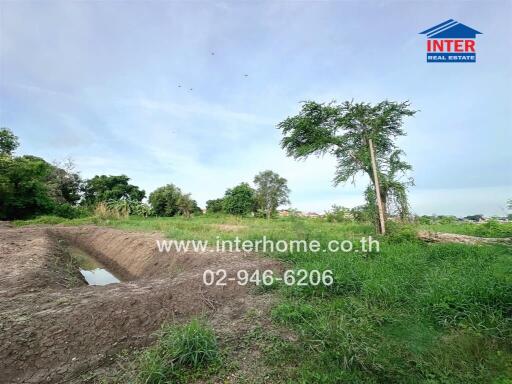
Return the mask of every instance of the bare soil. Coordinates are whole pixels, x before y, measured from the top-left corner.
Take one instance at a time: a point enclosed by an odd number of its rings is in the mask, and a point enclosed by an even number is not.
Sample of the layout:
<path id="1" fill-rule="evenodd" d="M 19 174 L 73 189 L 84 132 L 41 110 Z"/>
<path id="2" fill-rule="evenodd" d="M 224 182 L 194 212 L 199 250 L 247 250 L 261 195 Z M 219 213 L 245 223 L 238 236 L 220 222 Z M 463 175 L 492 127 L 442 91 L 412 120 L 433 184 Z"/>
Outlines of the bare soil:
<path id="1" fill-rule="evenodd" d="M 198 315 L 208 316 L 216 328 L 239 328 L 250 311 L 268 311 L 268 297 L 250 295 L 249 288 L 231 282 L 226 286 L 204 286 L 202 279 L 204 269 L 225 269 L 229 276 L 235 276 L 238 270 L 279 270 L 283 267 L 277 262 L 251 254 L 237 253 L 191 253 L 159 253 L 155 241 L 164 238 L 159 234 L 145 234 L 92 226 L 76 227 L 31 227 L 13 228 L 2 224 L 0 228 L 0 383 L 39 383 L 82 382 L 83 374 L 106 367 L 118 351 L 145 346 L 152 341 L 152 334 L 165 321 L 179 322 Z M 121 283 L 99 287 L 87 286 L 63 246 L 63 240 L 94 256 L 117 276 L 125 280 Z M 234 329 L 235 333 L 244 329 Z"/>
<path id="2" fill-rule="evenodd" d="M 447 233 L 424 231 L 418 231 L 418 237 L 422 240 L 429 242 L 444 242 L 466 244 L 472 245 L 483 244 L 497 244 L 512 245 L 512 238 L 488 238 L 471 236 L 467 235 Z"/>
<path id="3" fill-rule="evenodd" d="M 244 230 L 248 228 L 249 227 L 245 225 L 233 224 L 213 224 L 214 228 L 224 232 L 239 232 Z"/>

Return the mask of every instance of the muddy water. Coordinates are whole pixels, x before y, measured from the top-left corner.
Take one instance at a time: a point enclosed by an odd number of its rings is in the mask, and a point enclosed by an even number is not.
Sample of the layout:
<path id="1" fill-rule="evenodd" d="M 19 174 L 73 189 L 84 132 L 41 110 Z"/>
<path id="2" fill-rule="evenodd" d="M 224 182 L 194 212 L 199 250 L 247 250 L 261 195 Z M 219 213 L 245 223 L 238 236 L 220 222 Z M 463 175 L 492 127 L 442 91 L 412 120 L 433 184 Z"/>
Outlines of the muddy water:
<path id="1" fill-rule="evenodd" d="M 89 285 L 106 285 L 120 282 L 121 281 L 110 272 L 100 263 L 95 259 L 77 247 L 69 246 L 68 251 L 72 257 L 76 260 L 79 266 L 81 274 Z"/>

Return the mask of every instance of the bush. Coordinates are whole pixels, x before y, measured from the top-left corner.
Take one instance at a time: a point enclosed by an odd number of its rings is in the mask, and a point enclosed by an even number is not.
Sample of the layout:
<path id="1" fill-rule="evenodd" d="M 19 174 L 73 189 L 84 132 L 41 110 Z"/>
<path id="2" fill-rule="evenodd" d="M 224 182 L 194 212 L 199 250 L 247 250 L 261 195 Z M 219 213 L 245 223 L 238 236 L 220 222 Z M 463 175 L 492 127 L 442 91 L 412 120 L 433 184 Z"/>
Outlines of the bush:
<path id="1" fill-rule="evenodd" d="M 489 220 L 488 222 L 478 225 L 475 230 L 475 235 L 482 237 L 507 237 L 512 236 L 512 223 L 500 223 L 495 220 Z"/>
<path id="2" fill-rule="evenodd" d="M 138 381 L 142 383 L 155 383 L 182 382 L 183 376 L 194 371 L 219 362 L 219 351 L 216 337 L 212 329 L 204 324 L 197 320 L 193 320 L 188 324 L 179 326 L 175 325 L 164 325 L 158 334 L 158 340 L 156 344 L 148 349 L 140 355 L 138 362 Z"/>
<path id="3" fill-rule="evenodd" d="M 393 243 L 416 242 L 418 241 L 417 231 L 412 225 L 408 225 L 389 221 L 386 224 L 388 232 L 387 239 L 389 243 Z"/>
<path id="4" fill-rule="evenodd" d="M 224 198 L 223 206 L 224 212 L 235 215 L 246 215 L 252 212 L 256 212 L 256 206 L 255 191 L 246 183 L 241 183 L 241 184 L 231 189 L 227 190 Z"/>
<path id="5" fill-rule="evenodd" d="M 15 226 L 36 225 L 42 224 L 43 225 L 55 225 L 67 222 L 69 220 L 63 217 L 47 215 L 43 215 L 36 218 L 28 220 L 15 220 L 14 222 Z"/>
<path id="6" fill-rule="evenodd" d="M 50 188 L 47 182 L 52 170 L 52 166 L 42 159 L 34 156 L 27 156 L 12 158 L 4 156 L 0 156 L 0 219 L 25 219 L 44 214 L 50 214 L 53 210 L 56 203 L 51 197 Z"/>
<path id="7" fill-rule="evenodd" d="M 347 208 L 340 206 L 334 204 L 331 209 L 327 213 L 326 211 L 325 217 L 326 221 L 331 222 L 344 222 L 353 221 L 354 217 L 349 208 Z"/>
<path id="8" fill-rule="evenodd" d="M 60 204 L 55 206 L 53 213 L 57 216 L 69 219 L 73 219 L 77 218 L 84 217 L 87 215 L 88 211 L 85 207 L 77 206 L 73 206 L 69 204 L 65 203 L 66 204 Z"/>
<path id="9" fill-rule="evenodd" d="M 159 216 L 174 216 L 181 213 L 188 217 L 191 213 L 198 214 L 202 213 L 195 200 L 191 198 L 190 194 L 184 194 L 179 188 L 172 184 L 169 184 L 162 187 L 158 188 L 149 195 L 149 202 L 152 208 L 153 213 Z"/>
<path id="10" fill-rule="evenodd" d="M 136 201 L 121 199 L 123 200 L 110 200 L 105 202 L 101 202 L 97 204 L 94 210 L 94 216 L 102 220 L 119 219 L 125 219 L 132 215 L 146 217 L 152 214 L 152 209 L 146 204 Z"/>
<path id="11" fill-rule="evenodd" d="M 117 208 L 111 207 L 105 202 L 101 202 L 96 205 L 94 212 L 94 216 L 100 219 L 104 220 L 108 220 L 126 218 L 129 216 L 129 211 L 127 207 L 121 208 Z"/>
<path id="12" fill-rule="evenodd" d="M 223 211 L 224 199 L 222 198 L 217 198 L 219 199 L 214 199 L 206 201 L 206 209 L 208 213 L 219 213 Z"/>

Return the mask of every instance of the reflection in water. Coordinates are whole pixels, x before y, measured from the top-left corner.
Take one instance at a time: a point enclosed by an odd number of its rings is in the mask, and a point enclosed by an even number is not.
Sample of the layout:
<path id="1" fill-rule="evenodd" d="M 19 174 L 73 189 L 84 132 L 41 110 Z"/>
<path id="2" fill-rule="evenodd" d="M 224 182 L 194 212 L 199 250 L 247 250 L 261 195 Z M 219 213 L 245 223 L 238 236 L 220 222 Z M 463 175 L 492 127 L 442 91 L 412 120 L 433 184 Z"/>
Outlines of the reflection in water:
<path id="1" fill-rule="evenodd" d="M 79 266 L 81 274 L 89 285 L 105 285 L 114 283 L 118 283 L 121 281 L 111 273 L 101 264 L 92 257 L 80 249 L 75 247 L 70 246 L 68 250 L 71 256 L 75 259 Z"/>
<path id="2" fill-rule="evenodd" d="M 120 281 L 108 271 L 102 268 L 96 268 L 92 270 L 79 269 L 81 273 L 89 285 L 105 285 L 115 283 L 119 283 Z"/>

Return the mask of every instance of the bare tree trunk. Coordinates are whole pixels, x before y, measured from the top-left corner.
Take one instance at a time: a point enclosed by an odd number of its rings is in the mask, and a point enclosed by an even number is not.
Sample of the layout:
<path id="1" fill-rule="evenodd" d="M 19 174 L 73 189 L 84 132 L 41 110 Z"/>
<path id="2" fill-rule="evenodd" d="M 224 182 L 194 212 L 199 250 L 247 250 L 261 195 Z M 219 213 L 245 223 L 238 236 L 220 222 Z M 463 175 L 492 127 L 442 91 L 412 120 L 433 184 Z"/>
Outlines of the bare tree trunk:
<path id="1" fill-rule="evenodd" d="M 383 204 L 382 199 L 380 192 L 380 184 L 378 176 L 377 167 L 373 143 L 371 138 L 368 139 L 371 160 L 373 176 L 375 189 L 376 199 L 379 216 L 379 233 L 385 234 L 385 217 Z"/>

